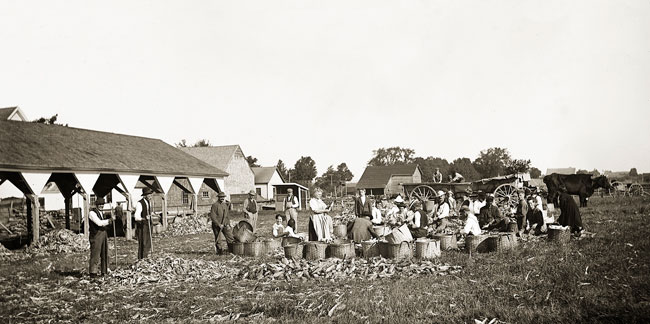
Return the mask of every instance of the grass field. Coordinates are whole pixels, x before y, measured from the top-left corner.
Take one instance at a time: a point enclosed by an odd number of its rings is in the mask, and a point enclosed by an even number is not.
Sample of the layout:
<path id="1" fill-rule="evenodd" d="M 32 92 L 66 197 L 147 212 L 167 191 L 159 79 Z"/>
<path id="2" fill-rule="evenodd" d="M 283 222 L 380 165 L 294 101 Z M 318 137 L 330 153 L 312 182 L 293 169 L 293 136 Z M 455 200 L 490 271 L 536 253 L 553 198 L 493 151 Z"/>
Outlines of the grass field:
<path id="1" fill-rule="evenodd" d="M 77 254 L 37 257 L 16 262 L 3 262 L 0 266 L 0 316 L 4 323 L 31 322 L 200 322 L 238 319 L 242 322 L 277 322 L 314 323 L 318 322 L 367 323 L 383 322 L 390 323 L 473 323 L 478 320 L 513 323 L 558 323 L 587 322 L 646 323 L 650 321 L 650 198 L 595 198 L 590 199 L 590 207 L 581 209 L 587 231 L 596 233 L 595 237 L 571 241 L 568 245 L 560 246 L 544 241 L 528 241 L 512 252 L 471 255 L 461 252 L 444 252 L 440 262 L 462 266 L 462 271 L 453 275 L 379 279 L 370 281 L 352 280 L 262 281 L 233 279 L 202 283 L 180 281 L 169 283 L 143 283 L 136 285 L 112 285 L 103 281 L 89 281 L 86 276 L 87 254 Z M 211 233 L 168 238 L 154 238 L 154 256 L 166 253 L 189 259 L 216 260 L 228 263 L 232 256 L 214 256 L 214 242 Z M 118 240 L 121 268 L 128 267 L 135 261 L 136 243 Z M 260 227 L 270 229 L 273 219 L 272 212 L 260 216 Z M 300 230 L 306 226 L 305 215 L 301 215 Z"/>

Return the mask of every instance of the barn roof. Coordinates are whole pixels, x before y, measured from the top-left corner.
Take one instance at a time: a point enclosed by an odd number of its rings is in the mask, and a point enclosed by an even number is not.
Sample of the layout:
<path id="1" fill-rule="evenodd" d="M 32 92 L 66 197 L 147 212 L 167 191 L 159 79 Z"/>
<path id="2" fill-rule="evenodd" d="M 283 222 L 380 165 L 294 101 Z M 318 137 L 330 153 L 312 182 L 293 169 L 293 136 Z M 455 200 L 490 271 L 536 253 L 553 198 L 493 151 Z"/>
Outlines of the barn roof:
<path id="1" fill-rule="evenodd" d="M 20 109 L 18 106 L 14 107 L 0 108 L 0 120 L 9 120 L 17 114 L 22 121 L 26 120 L 26 118 L 24 114 Z"/>
<path id="2" fill-rule="evenodd" d="M 576 172 L 576 168 L 570 168 L 548 168 L 546 174 L 549 175 L 553 173 L 562 174 L 575 174 Z"/>
<path id="3" fill-rule="evenodd" d="M 388 183 L 391 177 L 397 175 L 413 175 L 419 167 L 417 164 L 409 164 L 405 165 L 379 166 L 368 166 L 356 185 L 356 188 L 384 188 Z"/>
<path id="4" fill-rule="evenodd" d="M 133 173 L 149 175 L 184 176 L 217 177 L 226 176 L 227 173 L 187 154 L 162 141 L 163 140 L 69 127 L 36 123 L 0 120 L 0 169 L 9 170 L 72 171 L 123 173 Z"/>
<path id="5" fill-rule="evenodd" d="M 255 177 L 255 183 L 258 184 L 265 184 L 270 182 L 270 181 L 277 169 L 276 167 L 253 167 L 251 168 L 254 173 Z M 278 174 L 284 183 L 282 176 L 278 171 Z"/>
<path id="6" fill-rule="evenodd" d="M 223 146 L 195 147 L 185 147 L 179 148 L 187 153 L 220 169 L 226 170 L 236 152 L 239 151 L 243 156 L 243 152 L 239 145 L 227 145 Z"/>

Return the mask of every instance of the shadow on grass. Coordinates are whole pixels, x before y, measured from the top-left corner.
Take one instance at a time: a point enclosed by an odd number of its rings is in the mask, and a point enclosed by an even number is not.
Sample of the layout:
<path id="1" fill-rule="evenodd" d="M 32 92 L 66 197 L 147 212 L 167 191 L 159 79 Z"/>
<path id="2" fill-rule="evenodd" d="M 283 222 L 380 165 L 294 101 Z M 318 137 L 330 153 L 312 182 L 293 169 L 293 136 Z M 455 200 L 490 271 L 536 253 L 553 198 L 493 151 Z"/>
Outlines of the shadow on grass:
<path id="1" fill-rule="evenodd" d="M 55 274 L 66 277 L 69 276 L 77 278 L 80 278 L 85 276 L 85 273 L 81 270 L 66 270 L 64 271 L 60 270 L 56 270 L 52 272 L 56 273 Z"/>

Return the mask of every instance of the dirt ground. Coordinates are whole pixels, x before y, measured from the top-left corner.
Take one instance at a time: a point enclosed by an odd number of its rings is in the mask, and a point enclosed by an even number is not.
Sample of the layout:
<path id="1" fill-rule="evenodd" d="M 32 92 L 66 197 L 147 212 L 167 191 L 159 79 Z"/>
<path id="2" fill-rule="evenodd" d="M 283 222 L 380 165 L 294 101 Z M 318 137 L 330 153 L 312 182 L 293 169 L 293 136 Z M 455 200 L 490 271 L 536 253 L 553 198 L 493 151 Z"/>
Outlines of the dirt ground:
<path id="1" fill-rule="evenodd" d="M 573 240 L 564 246 L 536 239 L 523 242 L 513 251 L 470 255 L 460 251 L 447 251 L 434 263 L 460 266 L 460 272 L 444 275 L 394 276 L 372 280 L 353 278 L 296 280 L 242 279 L 237 274 L 243 264 L 249 267 L 281 262 L 279 256 L 256 259 L 214 255 L 214 237 L 209 233 L 172 237 L 154 237 L 154 249 L 151 262 L 169 262 L 171 271 L 155 268 L 157 272 L 137 273 L 132 277 L 136 262 L 137 245 L 135 241 L 117 240 L 119 264 L 114 265 L 112 240 L 110 246 L 112 277 L 92 281 L 87 276 L 88 253 L 35 256 L 21 260 L 3 260 L 0 264 L 0 315 L 4 323 L 35 322 L 183 322 L 237 321 L 314 323 L 318 322 L 369 323 L 408 323 L 419 322 L 472 323 L 476 320 L 497 323 L 648 322 L 650 318 L 650 198 L 603 198 L 593 197 L 588 208 L 581 209 L 586 227 L 594 236 Z M 259 219 L 260 234 L 270 235 L 274 212 L 264 212 Z M 300 214 L 299 231 L 306 231 L 306 214 Z M 192 270 L 199 275 L 188 275 Z"/>

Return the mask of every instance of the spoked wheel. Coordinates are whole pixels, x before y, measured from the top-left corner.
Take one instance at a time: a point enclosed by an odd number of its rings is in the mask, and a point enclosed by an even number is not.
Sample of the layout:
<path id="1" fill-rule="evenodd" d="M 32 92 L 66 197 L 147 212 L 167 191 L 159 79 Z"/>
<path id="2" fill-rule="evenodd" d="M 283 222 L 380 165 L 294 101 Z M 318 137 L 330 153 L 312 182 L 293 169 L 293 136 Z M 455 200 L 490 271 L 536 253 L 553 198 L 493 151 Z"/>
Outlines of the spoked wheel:
<path id="1" fill-rule="evenodd" d="M 517 207 L 518 201 L 518 190 L 514 185 L 510 184 L 502 184 L 496 188 L 494 192 L 495 200 L 498 206 L 506 206 L 509 208 L 513 208 Z"/>
<path id="2" fill-rule="evenodd" d="M 419 185 L 412 190 L 409 195 L 410 200 L 414 202 L 417 198 L 418 199 L 423 202 L 425 202 L 433 199 L 437 196 L 435 191 L 432 187 L 425 185 Z"/>
<path id="3" fill-rule="evenodd" d="M 645 194 L 644 189 L 639 183 L 632 183 L 628 189 L 628 192 L 630 196 L 642 196 Z"/>

